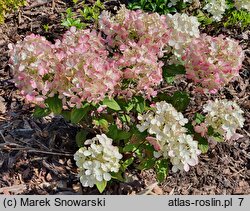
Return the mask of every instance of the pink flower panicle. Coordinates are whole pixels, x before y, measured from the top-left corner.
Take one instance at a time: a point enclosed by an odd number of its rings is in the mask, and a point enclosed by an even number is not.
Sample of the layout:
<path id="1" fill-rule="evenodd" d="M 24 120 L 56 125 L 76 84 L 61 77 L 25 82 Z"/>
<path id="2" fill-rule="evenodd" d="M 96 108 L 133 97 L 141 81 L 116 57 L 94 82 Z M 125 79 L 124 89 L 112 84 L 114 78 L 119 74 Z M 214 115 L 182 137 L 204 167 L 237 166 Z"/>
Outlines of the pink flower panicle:
<path id="1" fill-rule="evenodd" d="M 226 38 L 222 35 L 220 35 L 217 37 L 213 37 L 203 34 L 198 38 L 193 39 L 186 50 L 185 56 L 182 58 L 185 63 L 186 73 L 187 78 L 192 80 L 198 86 L 197 90 L 202 92 L 206 92 L 215 93 L 229 82 L 233 78 L 238 75 L 241 67 L 244 56 L 242 49 L 238 43 L 232 39 Z"/>
<path id="2" fill-rule="evenodd" d="M 15 45 L 9 43 L 10 55 L 10 66 L 12 67 L 14 75 L 14 79 L 13 80 L 18 88 L 21 90 L 21 94 L 24 95 L 26 100 L 31 102 L 35 102 L 42 105 L 44 100 L 46 99 L 48 95 L 55 92 L 54 85 L 54 76 L 56 73 L 56 68 L 58 62 L 54 56 L 55 50 L 54 46 L 48 41 L 45 38 L 38 35 L 32 34 L 26 37 L 25 37 L 23 41 L 19 42 Z"/>
<path id="3" fill-rule="evenodd" d="M 162 79 L 162 69 L 163 63 L 158 60 L 164 55 L 164 48 L 168 42 L 170 34 L 170 30 L 167 25 L 165 16 L 161 16 L 157 13 L 149 14 L 140 10 L 134 11 L 127 10 L 123 4 L 122 6 L 115 16 L 111 16 L 109 12 L 105 11 L 102 13 L 99 22 L 100 28 L 107 36 L 106 41 L 110 47 L 118 47 L 120 54 L 116 54 L 118 61 L 119 69 L 123 70 L 123 78 L 131 82 L 117 90 L 117 94 L 129 97 L 136 94 L 143 94 L 148 98 L 157 94 L 155 87 L 161 83 Z"/>
<path id="4" fill-rule="evenodd" d="M 83 101 L 85 101 L 97 103 L 103 100 L 106 95 L 111 96 L 114 92 L 115 87 L 119 82 L 121 73 L 118 69 L 115 61 L 108 58 L 109 53 L 106 49 L 103 38 L 94 29 L 93 31 L 87 30 L 80 30 L 78 31 L 74 28 L 67 32 L 66 32 L 61 42 L 59 40 L 56 44 L 58 50 L 56 56 L 60 59 L 61 67 L 58 72 L 62 73 L 59 76 L 61 84 L 58 86 L 60 95 L 65 101 L 69 98 L 68 105 L 73 108 L 74 106 L 81 107 Z"/>

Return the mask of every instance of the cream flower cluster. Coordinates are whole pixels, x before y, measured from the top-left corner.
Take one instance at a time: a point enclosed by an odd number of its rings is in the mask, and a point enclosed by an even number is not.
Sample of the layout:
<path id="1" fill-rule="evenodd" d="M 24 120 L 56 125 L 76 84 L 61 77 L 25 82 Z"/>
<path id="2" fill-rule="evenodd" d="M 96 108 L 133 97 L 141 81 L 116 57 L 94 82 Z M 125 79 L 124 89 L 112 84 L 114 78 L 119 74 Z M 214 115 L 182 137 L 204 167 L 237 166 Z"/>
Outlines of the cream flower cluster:
<path id="1" fill-rule="evenodd" d="M 189 16 L 185 13 L 181 14 L 179 13 L 173 14 L 175 15 L 168 14 L 166 19 L 167 23 L 171 30 L 171 35 L 168 44 L 173 48 L 172 52 L 177 59 L 184 55 L 185 49 L 194 37 L 197 38 L 200 36 L 199 27 L 200 23 L 199 23 L 197 18 L 193 16 Z"/>
<path id="2" fill-rule="evenodd" d="M 85 146 L 81 148 L 75 153 L 74 158 L 76 164 L 79 168 L 80 172 L 79 173 L 80 181 L 84 187 L 93 187 L 96 183 L 101 182 L 104 180 L 107 181 L 111 180 L 111 176 L 110 172 L 118 172 L 120 167 L 119 161 L 122 157 L 118 150 L 118 148 L 112 145 L 112 139 L 108 138 L 105 134 L 100 134 L 102 135 L 97 135 L 93 138 L 85 141 Z"/>
<path id="3" fill-rule="evenodd" d="M 250 1 L 248 0 L 235 0 L 235 6 L 238 10 L 243 9 L 245 9 L 250 12 Z"/>
<path id="4" fill-rule="evenodd" d="M 200 150 L 198 150 L 198 143 L 193 140 L 192 136 L 186 134 L 187 130 L 184 126 L 188 121 L 181 113 L 176 111 L 176 110 L 172 105 L 165 102 L 166 101 L 156 102 L 155 110 L 142 115 L 137 116 L 141 123 L 137 127 L 141 133 L 146 130 L 148 133 L 155 136 L 156 141 L 159 146 L 159 150 L 153 154 L 157 157 L 162 156 L 169 159 L 173 165 L 172 169 L 174 173 L 179 170 L 183 170 L 188 171 L 190 166 L 195 166 L 198 162 L 198 155 L 200 154 Z"/>
<path id="5" fill-rule="evenodd" d="M 220 21 L 222 18 L 224 13 L 227 8 L 227 5 L 225 0 L 206 0 L 206 4 L 203 9 L 208 11 L 208 12 L 212 14 L 212 18 L 216 21 Z"/>
<path id="6" fill-rule="evenodd" d="M 243 112 L 240 108 L 235 102 L 225 100 L 220 100 L 216 99 L 215 101 L 211 101 L 207 103 L 204 107 L 203 112 L 207 113 L 205 121 L 205 124 L 212 127 L 216 133 L 218 133 L 227 140 L 231 139 L 235 139 L 235 137 L 237 137 L 236 129 L 241 128 L 243 127 L 244 123 Z"/>

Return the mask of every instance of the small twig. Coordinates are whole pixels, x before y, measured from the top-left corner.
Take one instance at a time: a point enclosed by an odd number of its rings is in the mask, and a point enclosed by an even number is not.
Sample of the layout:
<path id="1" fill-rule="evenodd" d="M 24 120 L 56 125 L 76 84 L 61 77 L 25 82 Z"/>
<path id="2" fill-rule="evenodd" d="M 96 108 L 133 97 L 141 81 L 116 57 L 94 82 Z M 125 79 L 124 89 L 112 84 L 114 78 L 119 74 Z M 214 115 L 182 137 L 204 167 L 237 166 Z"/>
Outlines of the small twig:
<path id="1" fill-rule="evenodd" d="M 57 3 L 64 5 L 66 5 L 66 3 L 62 1 L 58 0 L 57 1 Z"/>
<path id="2" fill-rule="evenodd" d="M 33 149 L 29 149 L 28 151 L 27 149 L 27 152 L 31 152 L 40 153 L 52 155 L 62 156 L 73 157 L 73 154 L 68 153 L 64 153 L 52 152 L 37 150 Z"/>
<path id="3" fill-rule="evenodd" d="M 248 132 L 244 129 L 243 129 L 245 133 L 246 133 L 248 137 L 250 137 L 250 133 Z"/>
<path id="4" fill-rule="evenodd" d="M 52 0 L 52 11 L 54 11 L 55 7 L 55 0 Z"/>
<path id="5" fill-rule="evenodd" d="M 72 157 L 73 155 L 74 154 L 66 153 L 53 152 L 47 151 L 37 150 L 33 148 L 29 147 L 23 147 L 17 144 L 11 143 L 9 144 L 0 144 L 0 148 L 6 149 L 9 150 L 22 150 L 28 152 L 47 154 L 52 155 L 63 156 Z M 14 146 L 16 147 L 11 147 L 11 145 Z"/>
<path id="6" fill-rule="evenodd" d="M 7 142 L 0 129 L 0 134 L 5 143 L 7 143 Z"/>
<path id="7" fill-rule="evenodd" d="M 137 195 L 150 195 L 148 194 L 157 195 L 151 191 L 156 187 L 158 183 L 156 183 L 158 182 L 154 183 L 150 185 L 147 187 L 145 188 L 147 189 L 140 191 L 142 192 L 137 193 Z"/>

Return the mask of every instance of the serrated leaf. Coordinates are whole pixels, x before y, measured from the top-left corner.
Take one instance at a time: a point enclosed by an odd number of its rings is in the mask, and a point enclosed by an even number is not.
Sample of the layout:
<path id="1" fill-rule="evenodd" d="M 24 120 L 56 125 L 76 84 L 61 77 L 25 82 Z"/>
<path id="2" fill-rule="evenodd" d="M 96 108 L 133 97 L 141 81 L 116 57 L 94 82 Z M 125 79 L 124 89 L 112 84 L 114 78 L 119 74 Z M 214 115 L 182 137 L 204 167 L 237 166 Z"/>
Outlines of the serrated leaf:
<path id="1" fill-rule="evenodd" d="M 133 102 L 128 102 L 126 107 L 125 105 L 125 108 L 126 112 L 130 112 L 133 108 L 134 107 L 134 103 Z"/>
<path id="2" fill-rule="evenodd" d="M 99 125 L 106 133 L 108 130 L 108 128 L 109 124 L 107 120 L 105 119 L 100 119 L 99 121 L 98 119 Z"/>
<path id="3" fill-rule="evenodd" d="M 55 97 L 50 97 L 45 100 L 45 102 L 48 106 L 51 111 L 55 114 L 60 114 L 62 110 L 62 100 L 58 98 L 58 95 L 53 96 Z"/>
<path id="4" fill-rule="evenodd" d="M 89 133 L 85 130 L 82 130 L 78 132 L 76 136 L 76 143 L 79 148 L 84 146 L 84 142 L 86 141 L 86 137 L 88 134 Z"/>
<path id="5" fill-rule="evenodd" d="M 122 175 L 122 172 L 120 171 L 116 173 L 112 172 L 110 173 L 113 179 L 116 179 L 122 182 L 124 182 L 125 181 Z"/>
<path id="6" fill-rule="evenodd" d="M 153 168 L 153 167 L 155 163 L 155 159 L 153 158 L 148 158 L 144 160 L 138 165 L 140 166 L 136 167 L 140 170 L 145 170 Z"/>
<path id="7" fill-rule="evenodd" d="M 133 163 L 134 159 L 134 157 L 132 157 L 128 159 L 123 162 L 121 166 L 122 171 L 124 172 L 127 168 L 129 166 Z"/>
<path id="8" fill-rule="evenodd" d="M 163 182 L 166 178 L 168 174 L 168 160 L 164 159 L 159 159 L 161 160 L 157 160 L 155 164 L 155 168 L 157 179 L 159 182 Z"/>
<path id="9" fill-rule="evenodd" d="M 209 145 L 207 139 L 206 139 L 202 137 L 201 136 L 198 140 L 198 147 L 201 151 L 203 154 L 207 153 L 208 149 L 209 149 Z"/>
<path id="10" fill-rule="evenodd" d="M 153 100 L 154 102 L 167 101 L 165 102 L 171 103 L 172 99 L 172 97 L 165 93 L 158 93 L 157 95 Z"/>
<path id="11" fill-rule="evenodd" d="M 166 83 L 171 84 L 174 82 L 175 78 L 174 76 L 168 76 L 170 77 L 165 77 L 165 79 Z"/>
<path id="12" fill-rule="evenodd" d="M 66 121 L 70 121 L 71 115 L 71 111 L 62 111 L 61 114 L 64 118 Z"/>
<path id="13" fill-rule="evenodd" d="M 111 124 L 108 129 L 109 130 L 107 134 L 107 136 L 113 139 L 113 140 L 117 140 L 116 139 L 118 135 L 118 129 L 116 125 L 115 124 Z"/>
<path id="14" fill-rule="evenodd" d="M 71 119 L 70 117 L 71 122 L 75 124 L 79 123 L 82 119 L 90 110 L 90 106 L 87 102 L 82 108 L 78 109 L 79 108 L 74 108 L 71 112 Z"/>
<path id="15" fill-rule="evenodd" d="M 103 180 L 104 181 L 98 182 L 97 181 L 96 186 L 100 193 L 102 193 L 105 189 L 107 185 L 107 181 Z"/>
<path id="16" fill-rule="evenodd" d="M 121 118 L 122 122 L 126 123 L 130 123 L 131 118 L 129 118 L 131 117 L 126 114 L 122 114 L 124 115 L 121 115 Z"/>
<path id="17" fill-rule="evenodd" d="M 224 138 L 218 133 L 214 133 L 213 135 L 213 139 L 218 142 L 224 142 Z"/>
<path id="18" fill-rule="evenodd" d="M 135 97 L 134 98 L 136 104 L 136 108 L 135 106 L 137 112 L 142 113 L 144 112 L 146 104 L 145 106 L 145 99 L 144 98 L 140 96 L 137 96 Z"/>
<path id="19" fill-rule="evenodd" d="M 184 111 L 187 107 L 190 101 L 190 99 L 189 95 L 185 92 L 179 91 L 177 91 L 173 94 L 172 99 L 172 104 L 176 109 L 178 111 Z"/>
<path id="20" fill-rule="evenodd" d="M 138 144 L 128 144 L 123 147 L 123 152 L 132 152 L 136 150 L 138 146 Z"/>
<path id="21" fill-rule="evenodd" d="M 125 140 L 131 137 L 132 134 L 130 132 L 121 130 L 119 130 L 117 131 L 117 135 L 116 139 L 119 140 Z"/>
<path id="22" fill-rule="evenodd" d="M 200 123 L 204 122 L 205 118 L 205 116 L 199 113 L 195 113 L 194 119 L 197 124 L 202 124 Z"/>
<path id="23" fill-rule="evenodd" d="M 46 116 L 50 114 L 51 113 L 50 109 L 46 108 L 42 108 L 38 106 L 36 106 L 34 112 L 33 111 L 33 116 L 36 118 L 41 118 Z"/>
<path id="24" fill-rule="evenodd" d="M 208 127 L 207 135 L 209 136 L 213 136 L 214 132 L 214 131 L 213 127 L 209 126 Z"/>
<path id="25" fill-rule="evenodd" d="M 163 69 L 162 75 L 163 73 L 163 77 L 166 81 L 168 78 L 169 77 L 173 77 L 179 74 L 184 74 L 186 73 L 185 68 L 183 65 L 178 65 L 172 64 L 174 65 L 169 65 L 163 66 L 162 71 Z"/>
<path id="26" fill-rule="evenodd" d="M 118 103 L 113 99 L 105 98 L 103 101 L 103 105 L 105 105 L 109 108 L 114 110 L 117 111 L 121 110 L 121 109 Z"/>
<path id="27" fill-rule="evenodd" d="M 184 127 L 186 127 L 188 131 L 187 130 L 187 134 L 194 134 L 195 133 L 194 128 L 191 122 L 188 122 L 187 125 L 186 123 Z"/>

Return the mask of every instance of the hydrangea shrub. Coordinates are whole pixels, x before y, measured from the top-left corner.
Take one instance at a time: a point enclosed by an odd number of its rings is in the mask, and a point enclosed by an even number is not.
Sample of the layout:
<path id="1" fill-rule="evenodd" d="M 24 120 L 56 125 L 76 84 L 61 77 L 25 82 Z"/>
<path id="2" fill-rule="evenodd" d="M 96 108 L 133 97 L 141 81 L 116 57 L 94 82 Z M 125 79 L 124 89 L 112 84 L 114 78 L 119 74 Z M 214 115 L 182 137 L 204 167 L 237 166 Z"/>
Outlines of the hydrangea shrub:
<path id="1" fill-rule="evenodd" d="M 243 112 L 236 103 L 225 101 L 218 101 L 210 102 L 204 107 L 204 111 L 207 115 L 196 114 L 196 124 L 182 114 L 188 106 L 190 99 L 188 93 L 178 91 L 169 95 L 165 93 L 159 93 L 158 89 L 164 81 L 164 73 L 172 71 L 173 75 L 177 74 L 175 68 L 180 68 L 186 72 L 186 77 L 194 82 L 198 91 L 214 93 L 221 89 L 234 77 L 238 75 L 243 58 L 243 51 L 236 41 L 222 36 L 214 37 L 199 33 L 197 20 L 193 17 L 182 14 L 164 16 L 154 13 L 149 14 L 142 11 L 131 11 L 122 6 L 115 16 L 104 10 L 99 19 L 99 30 L 93 29 L 78 30 L 74 27 L 65 33 L 62 40 L 56 40 L 54 45 L 39 35 L 30 35 L 15 45 L 10 44 L 10 65 L 14 72 L 14 82 L 27 101 L 37 105 L 34 115 L 40 118 L 51 113 L 60 114 L 73 123 L 82 126 L 82 130 L 76 135 L 76 141 L 79 148 L 74 157 L 76 164 L 79 169 L 79 177 L 83 187 L 97 187 L 101 193 L 112 178 L 122 181 L 126 181 L 122 173 L 131 165 L 141 170 L 152 168 L 156 171 L 158 181 L 162 182 L 167 176 L 169 164 L 172 172 L 185 171 L 198 164 L 199 155 L 206 152 L 208 147 L 208 140 L 235 139 L 240 136 L 235 131 L 243 126 Z M 185 66 L 171 66 L 171 57 L 175 57 Z M 86 139 L 87 135 L 94 138 Z"/>

